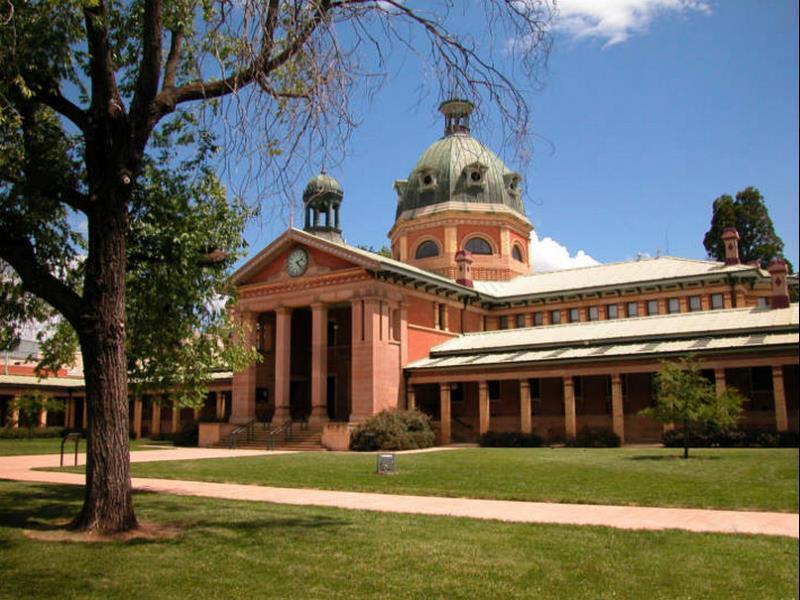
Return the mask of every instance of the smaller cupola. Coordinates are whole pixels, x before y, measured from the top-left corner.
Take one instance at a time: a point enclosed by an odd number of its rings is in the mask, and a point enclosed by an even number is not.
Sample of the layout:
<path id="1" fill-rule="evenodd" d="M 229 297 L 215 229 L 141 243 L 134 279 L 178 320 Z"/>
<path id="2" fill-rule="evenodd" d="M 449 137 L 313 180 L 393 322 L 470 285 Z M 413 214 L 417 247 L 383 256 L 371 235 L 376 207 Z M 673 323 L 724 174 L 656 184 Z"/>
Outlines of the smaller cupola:
<path id="1" fill-rule="evenodd" d="M 304 230 L 315 235 L 329 239 L 333 241 L 343 242 L 340 221 L 340 208 L 343 197 L 343 189 L 337 180 L 323 171 L 309 180 L 303 193 L 303 199 L 305 207 L 305 221 Z"/>
<path id="2" fill-rule="evenodd" d="M 440 103 L 439 110 L 445 117 L 445 125 L 444 132 L 445 136 L 457 134 L 469 134 L 470 131 L 469 118 L 474 109 L 474 104 L 466 100 L 453 98 Z"/>

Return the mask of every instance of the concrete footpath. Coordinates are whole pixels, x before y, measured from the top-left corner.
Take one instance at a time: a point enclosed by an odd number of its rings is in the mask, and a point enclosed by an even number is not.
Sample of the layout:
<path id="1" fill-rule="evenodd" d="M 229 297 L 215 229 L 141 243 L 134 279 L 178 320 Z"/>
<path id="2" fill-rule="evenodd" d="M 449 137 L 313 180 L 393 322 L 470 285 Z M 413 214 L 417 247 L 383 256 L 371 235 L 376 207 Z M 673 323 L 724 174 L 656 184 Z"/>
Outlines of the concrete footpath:
<path id="1" fill-rule="evenodd" d="M 786 513 L 570 504 L 452 498 L 318 490 L 147 478 L 133 478 L 134 489 L 141 491 L 237 500 L 331 507 L 384 512 L 464 517 L 512 522 L 607 526 L 616 528 L 653 530 L 676 529 L 698 532 L 774 535 L 799 538 L 800 514 Z M 31 470 L 38 468 L 59 466 L 59 455 L 0 457 L 0 479 L 57 484 L 84 485 L 83 474 Z M 131 452 L 131 462 L 142 462 L 264 455 L 275 455 L 279 452 L 239 450 L 186 448 Z"/>

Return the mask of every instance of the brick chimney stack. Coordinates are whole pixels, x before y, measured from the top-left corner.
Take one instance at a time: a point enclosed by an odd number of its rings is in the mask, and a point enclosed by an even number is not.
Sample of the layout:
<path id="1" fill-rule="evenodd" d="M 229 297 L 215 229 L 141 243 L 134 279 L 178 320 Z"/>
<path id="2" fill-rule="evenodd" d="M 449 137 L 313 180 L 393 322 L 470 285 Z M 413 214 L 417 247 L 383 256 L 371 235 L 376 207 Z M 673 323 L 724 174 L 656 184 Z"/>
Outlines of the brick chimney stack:
<path id="1" fill-rule="evenodd" d="M 469 287 L 473 287 L 472 270 L 472 254 L 468 251 L 464 250 L 460 250 L 456 253 L 455 257 L 457 268 L 456 283 Z"/>
<path id="2" fill-rule="evenodd" d="M 767 269 L 771 276 L 772 290 L 772 294 L 770 298 L 770 306 L 773 308 L 785 308 L 789 307 L 789 298 L 787 278 L 788 273 L 788 269 L 784 260 L 775 257 L 769 264 Z"/>
<path id="3" fill-rule="evenodd" d="M 728 227 L 723 230 L 722 236 L 725 246 L 725 265 L 733 265 L 740 264 L 739 251 L 739 247 L 738 242 L 740 237 L 736 228 L 734 227 Z"/>

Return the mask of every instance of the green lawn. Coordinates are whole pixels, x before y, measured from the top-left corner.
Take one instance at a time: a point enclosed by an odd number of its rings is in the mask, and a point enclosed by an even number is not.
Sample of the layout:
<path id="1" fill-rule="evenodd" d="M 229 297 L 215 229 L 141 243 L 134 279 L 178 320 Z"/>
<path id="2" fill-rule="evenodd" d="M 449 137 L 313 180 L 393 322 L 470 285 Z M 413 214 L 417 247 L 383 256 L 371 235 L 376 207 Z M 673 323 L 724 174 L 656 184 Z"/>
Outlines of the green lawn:
<path id="1" fill-rule="evenodd" d="M 666 532 L 633 532 L 594 527 L 513 524 L 456 518 L 402 515 L 146 494 L 135 495 L 139 520 L 179 525 L 183 532 L 172 540 L 93 544 L 34 541 L 24 536 L 22 529 L 45 529 L 76 514 L 82 493 L 80 488 L 0 482 L 0 597 L 7 598 L 310 598 L 657 598 L 795 598 L 798 557 L 796 541 L 787 538 Z"/>
<path id="2" fill-rule="evenodd" d="M 485 448 L 402 455 L 397 456 L 398 473 L 390 476 L 375 475 L 375 454 L 319 453 L 133 464 L 133 476 L 243 483 L 273 486 L 365 491 L 388 493 L 602 504 L 691 507 L 797 512 L 798 454 L 797 449 L 714 449 L 692 450 L 692 458 L 687 461 L 677 458 L 681 451 L 670 449 L 493 449 Z"/>
<path id="3" fill-rule="evenodd" d="M 56 454 L 60 453 L 62 439 L 60 438 L 44 438 L 0 439 L 0 456 L 36 455 L 43 454 Z M 145 439 L 143 440 L 132 440 L 130 443 L 131 450 L 144 450 L 151 449 L 151 445 L 156 444 L 172 446 L 171 442 L 156 442 Z M 68 442 L 65 446 L 65 455 L 72 455 L 74 452 L 74 442 Z M 86 439 L 81 439 L 79 446 L 79 452 L 85 452 Z"/>

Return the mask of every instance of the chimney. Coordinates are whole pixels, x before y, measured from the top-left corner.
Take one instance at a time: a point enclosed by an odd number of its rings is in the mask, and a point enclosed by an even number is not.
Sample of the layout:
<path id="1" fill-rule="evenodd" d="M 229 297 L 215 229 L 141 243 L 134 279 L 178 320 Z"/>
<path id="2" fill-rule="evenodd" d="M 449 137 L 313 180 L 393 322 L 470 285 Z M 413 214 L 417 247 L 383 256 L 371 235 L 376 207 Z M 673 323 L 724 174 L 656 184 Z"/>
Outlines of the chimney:
<path id="1" fill-rule="evenodd" d="M 723 230 L 722 236 L 725 246 L 725 265 L 733 265 L 740 264 L 738 241 L 739 241 L 740 237 L 736 228 L 734 227 L 728 227 Z"/>
<path id="2" fill-rule="evenodd" d="M 472 272 L 472 254 L 468 251 L 464 250 L 460 250 L 456 253 L 455 257 L 457 268 L 456 283 L 460 284 L 467 287 L 473 287 Z"/>
<path id="3" fill-rule="evenodd" d="M 788 284 L 786 279 L 788 272 L 787 266 L 784 260 L 775 257 L 769 264 L 767 269 L 771 276 L 772 292 L 770 299 L 770 306 L 773 308 L 785 308 L 789 307 L 789 301 Z"/>

